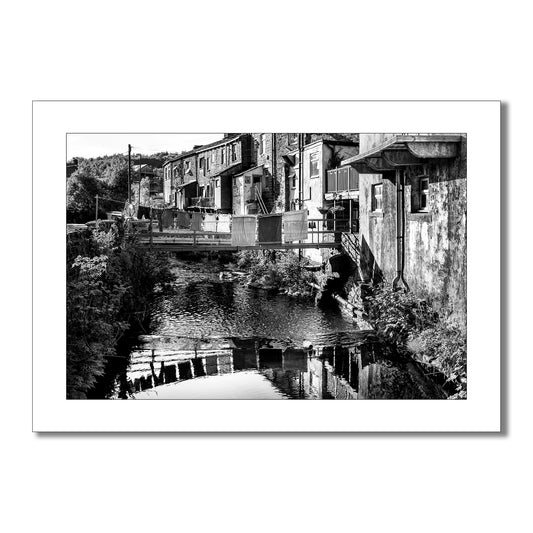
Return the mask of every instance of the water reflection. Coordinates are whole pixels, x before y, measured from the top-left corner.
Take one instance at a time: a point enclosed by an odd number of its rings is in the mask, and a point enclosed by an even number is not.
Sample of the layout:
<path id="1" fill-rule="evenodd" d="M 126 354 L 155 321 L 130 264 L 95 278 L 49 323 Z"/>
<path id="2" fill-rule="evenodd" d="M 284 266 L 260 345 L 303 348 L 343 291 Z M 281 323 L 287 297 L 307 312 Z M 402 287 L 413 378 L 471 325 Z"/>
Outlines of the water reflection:
<path id="1" fill-rule="evenodd" d="M 136 349 L 129 346 L 125 359 L 112 359 L 122 364 L 109 379 L 109 389 L 95 393 L 94 397 L 195 399 L 347 399 L 442 398 L 443 394 L 423 373 L 418 366 L 377 341 L 372 332 L 362 331 L 349 321 L 344 320 L 338 310 L 317 308 L 312 300 L 300 300 L 247 287 L 243 281 L 226 281 L 218 275 L 224 267 L 216 263 L 178 260 L 174 262 L 175 290 L 170 294 L 162 294 L 155 302 L 151 311 L 150 333 L 138 339 Z"/>
<path id="2" fill-rule="evenodd" d="M 292 347 L 281 348 L 264 345 L 264 341 L 238 339 L 239 348 L 230 339 L 223 342 L 235 345 L 229 348 L 184 350 L 169 352 L 146 348 L 133 352 L 127 375 L 127 390 L 122 392 L 124 396 L 131 396 L 138 399 L 155 399 L 159 398 L 176 399 L 232 399 L 236 398 L 259 399 L 350 399 L 435 398 L 441 397 L 432 383 L 426 379 L 418 367 L 389 350 L 378 342 L 368 342 L 352 346 L 337 345 L 311 348 L 306 350 Z"/>

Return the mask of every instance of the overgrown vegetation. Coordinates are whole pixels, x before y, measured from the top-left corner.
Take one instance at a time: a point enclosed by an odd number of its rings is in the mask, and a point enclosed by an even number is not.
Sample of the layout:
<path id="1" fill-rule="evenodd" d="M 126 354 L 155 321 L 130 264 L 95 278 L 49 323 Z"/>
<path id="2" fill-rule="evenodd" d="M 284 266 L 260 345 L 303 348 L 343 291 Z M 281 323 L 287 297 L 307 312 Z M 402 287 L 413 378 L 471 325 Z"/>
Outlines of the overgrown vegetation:
<path id="1" fill-rule="evenodd" d="M 455 392 L 450 398 L 466 398 L 466 328 L 441 316 L 432 309 L 427 300 L 409 292 L 393 290 L 390 284 L 382 284 L 374 289 L 373 294 L 366 299 L 365 305 L 369 320 L 381 336 L 386 340 L 415 355 L 419 361 L 436 369 L 446 377 L 447 382 L 453 385 Z"/>
<path id="2" fill-rule="evenodd" d="M 113 155 L 87 159 L 78 157 L 68 162 L 71 167 L 75 166 L 76 170 L 67 178 L 66 186 L 67 198 L 67 222 L 72 223 L 86 222 L 95 218 L 95 196 L 99 194 L 99 217 L 105 218 L 105 211 L 117 210 L 121 209 L 128 196 L 128 157 L 122 153 Z M 163 152 L 149 156 L 136 157 L 132 164 L 142 163 L 151 165 L 155 168 L 161 168 L 166 160 L 175 155 Z M 134 197 L 138 196 L 138 185 L 137 176 L 132 172 L 132 192 Z M 147 195 L 146 189 L 149 185 L 146 179 L 141 184 L 141 197 Z"/>
<path id="3" fill-rule="evenodd" d="M 237 253 L 237 267 L 248 271 L 248 282 L 252 285 L 269 289 L 276 289 L 285 292 L 291 296 L 312 296 L 312 290 L 308 283 L 313 281 L 313 274 L 304 268 L 309 263 L 307 258 L 300 259 L 297 255 L 290 251 L 241 251 Z"/>
<path id="4" fill-rule="evenodd" d="M 67 241 L 67 398 L 85 398 L 88 392 L 104 372 L 107 360 L 111 357 L 116 357 L 117 342 L 126 331 L 141 320 L 156 286 L 163 285 L 172 278 L 163 258 L 146 252 L 134 246 L 135 235 L 125 235 L 122 227 L 114 225 L 107 231 L 89 230 Z"/>

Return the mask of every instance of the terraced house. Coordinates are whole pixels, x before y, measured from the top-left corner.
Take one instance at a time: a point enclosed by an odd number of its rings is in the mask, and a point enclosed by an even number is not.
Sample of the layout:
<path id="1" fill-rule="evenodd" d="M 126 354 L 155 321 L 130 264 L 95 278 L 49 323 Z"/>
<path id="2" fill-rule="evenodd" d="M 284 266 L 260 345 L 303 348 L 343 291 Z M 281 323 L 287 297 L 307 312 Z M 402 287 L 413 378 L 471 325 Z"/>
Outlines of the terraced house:
<path id="1" fill-rule="evenodd" d="M 199 196 L 201 192 L 197 178 L 197 161 L 196 152 L 193 150 L 181 154 L 165 163 L 164 167 L 164 194 L 166 205 L 171 205 L 180 209 L 185 209 L 193 205 L 194 201 L 193 199 Z"/>

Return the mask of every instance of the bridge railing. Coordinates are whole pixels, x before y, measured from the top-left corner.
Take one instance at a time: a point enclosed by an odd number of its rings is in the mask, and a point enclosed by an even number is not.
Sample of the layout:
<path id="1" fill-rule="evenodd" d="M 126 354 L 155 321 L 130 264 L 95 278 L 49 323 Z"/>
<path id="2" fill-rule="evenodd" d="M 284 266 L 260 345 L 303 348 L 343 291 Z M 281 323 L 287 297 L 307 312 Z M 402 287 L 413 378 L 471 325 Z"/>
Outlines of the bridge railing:
<path id="1" fill-rule="evenodd" d="M 157 222 L 153 221 L 152 224 L 148 223 L 144 229 L 139 229 L 140 240 L 141 244 L 174 245 L 182 245 L 186 247 L 209 246 L 214 248 L 231 246 L 232 235 L 231 231 L 214 231 L 166 228 L 162 230 Z M 349 218 L 336 218 L 332 219 L 316 218 L 311 218 L 306 220 L 308 225 L 307 238 L 299 241 L 285 241 L 285 232 L 282 224 L 281 242 L 275 243 L 263 243 L 256 240 L 256 244 L 259 248 L 263 245 L 278 245 L 296 248 L 298 243 L 303 243 L 307 246 L 311 245 L 323 246 L 329 244 L 333 247 L 340 246 L 343 234 L 353 231 L 353 225 Z M 223 226 L 231 230 L 231 222 Z"/>

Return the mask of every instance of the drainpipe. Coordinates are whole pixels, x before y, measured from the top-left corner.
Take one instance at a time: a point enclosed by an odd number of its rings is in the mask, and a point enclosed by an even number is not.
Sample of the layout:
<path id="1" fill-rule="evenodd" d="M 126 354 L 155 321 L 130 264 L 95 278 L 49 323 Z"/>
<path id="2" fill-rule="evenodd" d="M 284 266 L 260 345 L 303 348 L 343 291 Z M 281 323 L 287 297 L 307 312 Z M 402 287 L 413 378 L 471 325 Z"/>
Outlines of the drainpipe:
<path id="1" fill-rule="evenodd" d="M 298 165 L 299 171 L 299 180 L 298 178 L 299 186 L 298 196 L 299 202 L 299 209 L 302 209 L 303 197 L 303 178 L 302 174 L 303 172 L 303 163 L 302 159 L 303 155 L 303 137 L 302 139 L 303 134 L 299 133 L 298 142 L 298 155 L 299 161 Z"/>
<path id="2" fill-rule="evenodd" d="M 272 169 L 272 201 L 273 203 L 271 212 L 274 212 L 275 208 L 276 200 L 276 179 L 277 175 L 276 142 L 276 134 L 272 133 L 271 141 L 272 143 L 271 151 L 272 155 L 272 163 L 271 161 Z"/>
<path id="3" fill-rule="evenodd" d="M 409 287 L 405 279 L 404 274 L 405 244 L 405 171 L 397 168 L 396 172 L 396 256 L 397 273 L 393 282 L 393 288 L 397 289 L 399 286 L 400 281 L 405 291 L 409 292 Z"/>
<path id="4" fill-rule="evenodd" d="M 303 210 L 303 160 L 302 162 L 303 156 L 303 134 L 299 132 L 298 137 L 298 144 L 299 166 L 299 189 L 298 193 L 299 201 L 299 210 Z M 302 257 L 302 248 L 298 249 L 299 260 L 301 261 Z M 301 239 L 299 242 L 302 243 Z"/>

